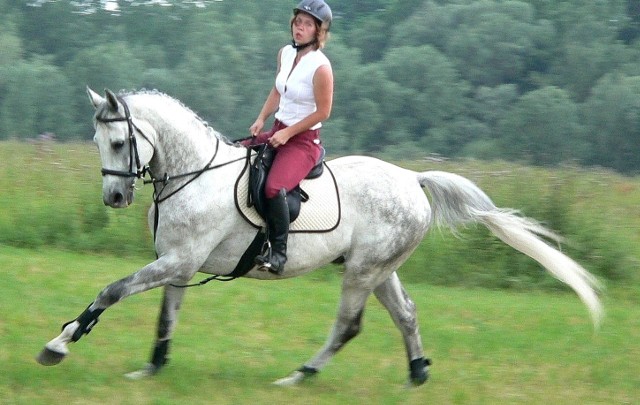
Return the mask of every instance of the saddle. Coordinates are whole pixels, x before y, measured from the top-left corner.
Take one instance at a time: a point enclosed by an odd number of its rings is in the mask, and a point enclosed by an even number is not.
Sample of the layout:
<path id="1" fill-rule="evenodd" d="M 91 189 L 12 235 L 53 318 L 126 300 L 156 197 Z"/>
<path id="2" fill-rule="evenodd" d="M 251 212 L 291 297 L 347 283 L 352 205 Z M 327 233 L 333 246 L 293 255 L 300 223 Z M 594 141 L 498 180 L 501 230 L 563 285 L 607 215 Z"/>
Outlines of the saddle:
<path id="1" fill-rule="evenodd" d="M 291 191 L 288 196 L 288 201 L 290 208 L 291 233 L 308 233 L 329 232 L 335 229 L 340 223 L 341 212 L 338 186 L 332 170 L 324 161 L 325 152 L 322 148 L 322 152 L 315 166 L 297 188 Z M 254 149 L 248 148 L 245 164 L 235 183 L 234 190 L 234 202 L 239 213 L 246 221 L 256 228 L 261 230 L 265 225 L 266 201 L 263 192 L 268 170 L 274 158 L 273 150 L 264 148 L 260 145 Z"/>
<path id="2" fill-rule="evenodd" d="M 329 166 L 325 167 L 325 151 L 323 147 L 321 155 L 314 167 L 298 187 L 290 192 L 287 197 L 290 209 L 291 226 L 290 233 L 319 233 L 332 231 L 340 224 L 341 212 L 339 192 L 336 180 Z M 255 266 L 254 259 L 261 252 L 266 240 L 266 235 L 263 229 L 265 221 L 266 201 L 264 194 L 264 187 L 269 169 L 273 161 L 274 156 L 273 149 L 263 145 L 247 149 L 247 157 L 245 166 L 238 177 L 234 187 L 234 199 L 236 207 L 241 216 L 250 224 L 258 229 L 253 241 L 244 253 L 233 271 L 226 276 L 231 279 L 243 276 Z M 306 209 L 301 212 L 302 202 L 306 202 Z M 255 153 L 255 157 L 252 162 L 251 155 Z M 303 187 L 309 192 L 304 192 Z"/>
<path id="3" fill-rule="evenodd" d="M 275 155 L 274 149 L 265 145 L 260 145 L 255 148 L 257 154 L 249 168 L 249 192 L 247 196 L 247 207 L 254 207 L 260 216 L 265 220 L 266 204 L 266 198 L 264 192 L 265 183 Z M 309 196 L 299 185 L 287 194 L 287 200 L 289 207 L 290 222 L 294 221 L 298 218 L 300 211 L 301 203 L 309 200 Z M 314 179 L 320 177 L 324 170 L 324 159 L 327 152 L 321 145 L 321 153 L 315 165 L 304 179 Z"/>

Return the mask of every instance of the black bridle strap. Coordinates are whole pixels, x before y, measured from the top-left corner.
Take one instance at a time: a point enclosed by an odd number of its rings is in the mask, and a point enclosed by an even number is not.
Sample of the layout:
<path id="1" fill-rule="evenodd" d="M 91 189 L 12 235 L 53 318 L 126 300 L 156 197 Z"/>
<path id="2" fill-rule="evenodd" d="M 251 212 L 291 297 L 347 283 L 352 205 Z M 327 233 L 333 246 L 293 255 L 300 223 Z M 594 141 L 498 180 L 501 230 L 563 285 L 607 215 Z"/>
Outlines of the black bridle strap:
<path id="1" fill-rule="evenodd" d="M 156 178 L 151 175 L 151 178 L 143 181 L 143 184 L 162 184 L 162 188 L 154 197 L 154 201 L 158 203 L 165 201 L 172 196 L 183 189 L 192 182 L 206 172 L 212 170 L 231 164 L 235 162 L 248 159 L 245 157 L 237 158 L 226 162 L 214 165 L 212 164 L 218 154 L 220 140 L 216 138 L 216 149 L 210 161 L 201 169 L 181 174 L 170 176 L 166 173 L 161 179 Z M 187 177 L 191 176 L 191 178 L 179 187 L 166 196 L 161 196 L 162 193 L 167 184 L 171 181 Z"/>
<path id="2" fill-rule="evenodd" d="M 220 139 L 216 138 L 216 149 L 213 156 L 207 164 L 201 169 L 189 172 L 171 176 L 169 176 L 166 172 L 163 177 L 159 179 L 155 177 L 147 170 L 150 174 L 151 178 L 143 181 L 143 184 L 161 184 L 164 186 L 154 198 L 154 202 L 160 203 L 166 200 L 181 190 L 196 179 L 205 172 L 229 165 L 229 164 L 244 160 L 249 160 L 251 155 L 251 149 L 247 149 L 248 153 L 245 157 L 237 158 L 220 164 L 212 165 L 217 155 L 219 147 Z M 194 176 L 191 179 L 172 192 L 168 195 L 161 198 L 160 195 L 166 186 L 170 181 L 190 176 Z M 234 144 L 251 139 L 256 139 L 252 136 L 232 141 Z"/>
<path id="3" fill-rule="evenodd" d="M 125 115 L 123 117 L 107 118 L 96 118 L 96 120 L 103 123 L 120 122 L 126 121 L 128 129 L 129 151 L 129 172 L 103 168 L 101 170 L 102 175 L 113 175 L 123 177 L 131 177 L 142 178 L 148 169 L 141 167 L 139 154 L 137 144 L 137 140 L 134 134 L 134 129 L 141 134 L 145 140 L 153 146 L 153 144 L 140 128 L 134 124 L 129 108 L 125 101 L 120 97 L 116 98 L 123 106 Z M 135 165 L 136 171 L 134 171 L 134 159 L 135 161 Z"/>
<path id="4" fill-rule="evenodd" d="M 206 165 L 201 169 L 186 173 L 173 176 L 169 176 L 166 172 L 162 179 L 157 179 L 152 176 L 150 180 L 145 180 L 142 184 L 162 184 L 162 187 L 159 192 L 154 193 L 154 202 L 158 204 L 166 200 L 183 189 L 207 171 L 212 169 L 211 165 L 216 158 L 219 148 L 219 139 L 217 139 L 216 148 L 212 157 Z M 173 180 L 182 178 L 192 176 L 190 179 L 167 195 L 162 198 L 161 195 L 168 184 L 171 180 Z"/>

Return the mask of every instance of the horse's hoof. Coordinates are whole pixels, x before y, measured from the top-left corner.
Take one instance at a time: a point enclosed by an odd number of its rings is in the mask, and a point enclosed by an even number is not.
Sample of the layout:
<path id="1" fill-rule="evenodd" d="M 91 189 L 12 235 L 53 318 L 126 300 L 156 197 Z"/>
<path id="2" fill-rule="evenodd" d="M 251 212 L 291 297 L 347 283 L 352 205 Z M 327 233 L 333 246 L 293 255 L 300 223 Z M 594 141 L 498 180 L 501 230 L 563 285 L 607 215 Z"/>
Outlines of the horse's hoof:
<path id="1" fill-rule="evenodd" d="M 428 380 L 429 376 L 429 367 L 432 363 L 430 359 L 421 358 L 411 361 L 410 366 L 410 386 L 419 386 L 423 384 Z"/>
<path id="2" fill-rule="evenodd" d="M 159 368 L 149 363 L 143 369 L 132 372 L 125 374 L 125 378 L 132 380 L 138 380 L 155 375 L 159 370 Z"/>
<path id="3" fill-rule="evenodd" d="M 418 387 L 424 384 L 428 379 L 428 375 L 427 373 L 424 377 L 416 378 L 411 378 L 409 382 L 405 385 L 409 389 Z"/>
<path id="4" fill-rule="evenodd" d="M 303 380 L 304 380 L 306 376 L 303 372 L 299 371 L 295 371 L 290 375 L 286 377 L 280 379 L 274 382 L 273 384 L 279 386 L 284 387 L 297 385 L 299 383 Z"/>
<path id="5" fill-rule="evenodd" d="M 423 373 L 419 375 L 415 376 L 411 376 L 410 381 L 411 385 L 416 387 L 422 385 L 428 380 L 429 376 L 429 374 L 428 369 L 425 369 Z"/>
<path id="6" fill-rule="evenodd" d="M 40 364 L 46 366 L 51 366 L 59 364 L 65 357 L 67 353 L 63 353 L 56 351 L 50 349 L 45 346 L 45 347 L 39 354 L 36 358 L 36 361 Z"/>

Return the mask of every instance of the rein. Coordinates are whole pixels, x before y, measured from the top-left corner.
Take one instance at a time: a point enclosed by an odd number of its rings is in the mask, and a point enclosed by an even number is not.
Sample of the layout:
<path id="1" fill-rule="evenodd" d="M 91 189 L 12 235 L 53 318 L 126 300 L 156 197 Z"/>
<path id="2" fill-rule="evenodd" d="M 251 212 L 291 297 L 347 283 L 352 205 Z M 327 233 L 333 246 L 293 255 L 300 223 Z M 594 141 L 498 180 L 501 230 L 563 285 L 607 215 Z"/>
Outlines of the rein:
<path id="1" fill-rule="evenodd" d="M 216 157 L 219 149 L 220 139 L 216 137 L 216 148 L 214 154 L 207 164 L 201 169 L 181 174 L 171 176 L 166 172 L 162 178 L 157 178 L 152 172 L 149 166 L 141 166 L 136 137 L 134 135 L 134 128 L 154 149 L 154 144 L 146 134 L 134 123 L 128 106 L 122 97 L 118 97 L 118 101 L 123 105 L 125 116 L 113 118 L 96 118 L 96 120 L 103 123 L 120 122 L 126 121 L 128 125 L 128 136 L 130 153 L 129 162 L 129 171 L 124 171 L 102 168 L 101 172 L 103 176 L 108 175 L 131 178 L 129 177 L 135 177 L 143 180 L 143 184 L 163 184 L 160 192 L 154 194 L 154 202 L 157 204 L 166 200 L 180 191 L 207 171 L 219 168 L 238 161 L 246 159 L 246 157 L 234 159 L 230 161 L 211 166 Z M 194 176 L 167 196 L 161 196 L 166 186 L 173 180 L 184 178 L 190 176 Z M 150 175 L 149 179 L 144 179 L 145 175 Z M 136 170 L 134 172 L 134 162 Z"/>
<path id="2" fill-rule="evenodd" d="M 249 155 L 222 163 L 214 165 L 212 164 L 216 157 L 218 152 L 220 140 L 216 137 L 216 149 L 210 161 L 201 169 L 181 174 L 170 176 L 166 172 L 161 179 L 155 178 L 149 169 L 145 171 L 151 176 L 149 179 L 144 179 L 142 184 L 162 184 L 162 189 L 157 193 L 154 192 L 154 202 L 159 203 L 166 200 L 180 191 L 204 173 L 239 161 L 248 159 Z M 187 177 L 192 176 L 192 178 L 166 196 L 160 197 L 165 188 L 170 181 Z M 247 139 L 245 138 L 233 142 L 237 142 Z"/>

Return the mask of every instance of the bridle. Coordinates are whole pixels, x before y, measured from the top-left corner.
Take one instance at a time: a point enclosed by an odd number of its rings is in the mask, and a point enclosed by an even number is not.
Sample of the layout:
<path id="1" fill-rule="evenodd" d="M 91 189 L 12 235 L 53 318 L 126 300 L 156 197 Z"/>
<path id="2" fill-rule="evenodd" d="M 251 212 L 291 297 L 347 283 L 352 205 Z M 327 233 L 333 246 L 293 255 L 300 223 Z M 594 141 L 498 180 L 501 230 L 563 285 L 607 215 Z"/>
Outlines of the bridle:
<path id="1" fill-rule="evenodd" d="M 129 156 L 129 172 L 104 168 L 101 169 L 102 176 L 111 175 L 129 178 L 133 177 L 138 178 L 142 178 L 150 171 L 148 166 L 141 167 L 136 137 L 134 135 L 134 128 L 153 148 L 153 144 L 149 138 L 134 123 L 128 106 L 121 97 L 117 97 L 117 99 L 123 106 L 125 115 L 123 117 L 107 118 L 96 117 L 96 121 L 103 123 L 122 122 L 126 121 L 128 128 Z M 135 165 L 135 172 L 134 169 L 134 163 Z"/>
<path id="2" fill-rule="evenodd" d="M 96 121 L 103 123 L 122 122 L 126 121 L 128 128 L 129 156 L 129 171 L 115 170 L 107 168 L 101 168 L 102 176 L 110 175 L 128 178 L 136 178 L 143 179 L 143 184 L 153 184 L 154 188 L 153 201 L 155 206 L 154 233 L 154 242 L 156 237 L 159 217 L 159 204 L 177 193 L 194 181 L 204 173 L 211 170 L 242 160 L 249 160 L 250 152 L 249 148 L 246 156 L 215 165 L 212 164 L 218 153 L 220 140 L 217 136 L 215 151 L 212 157 L 203 168 L 189 172 L 170 176 L 166 173 L 160 178 L 156 177 L 148 165 L 142 166 L 139 155 L 137 142 L 134 131 L 138 132 L 154 149 L 154 145 L 150 138 L 134 123 L 128 106 L 122 97 L 118 96 L 117 100 L 124 107 L 124 117 L 106 118 L 96 117 Z M 163 195 L 166 187 L 172 180 L 180 179 L 190 177 L 186 182 L 166 195 Z M 148 179 L 143 178 L 149 175 Z"/>
<path id="3" fill-rule="evenodd" d="M 212 157 L 202 169 L 171 176 L 166 173 L 162 178 L 155 177 L 148 165 L 142 166 L 134 130 L 140 134 L 151 146 L 155 150 L 154 144 L 148 136 L 134 123 L 128 106 L 122 97 L 117 96 L 117 100 L 124 108 L 124 117 L 105 118 L 95 117 L 96 121 L 103 123 L 122 122 L 126 121 L 128 126 L 129 158 L 129 171 L 114 170 L 107 168 L 101 168 L 102 176 L 110 175 L 128 178 L 136 178 L 143 179 L 143 184 L 154 184 L 154 190 L 153 197 L 154 209 L 153 238 L 156 241 L 159 218 L 159 204 L 177 193 L 194 181 L 204 173 L 210 170 L 216 169 L 241 160 L 249 161 L 252 154 L 252 148 L 247 148 L 246 156 L 215 165 L 212 164 L 218 153 L 220 140 L 217 136 L 215 151 Z M 196 284 L 180 285 L 170 285 L 181 288 L 203 285 L 213 280 L 222 281 L 231 281 L 245 274 L 239 263 L 232 273 L 225 276 L 215 275 L 207 278 Z M 165 188 L 171 180 L 190 177 L 187 181 L 167 195 L 163 195 Z M 233 142 L 237 143 L 249 139 L 253 141 L 254 137 L 246 137 Z M 144 179 L 148 174 L 150 179 Z"/>
<path id="4" fill-rule="evenodd" d="M 103 123 L 122 122 L 127 122 L 128 130 L 129 154 L 129 171 L 124 171 L 105 168 L 101 169 L 102 176 L 110 175 L 128 178 L 138 178 L 143 180 L 143 184 L 148 184 L 161 185 L 160 191 L 154 193 L 154 202 L 159 203 L 169 198 L 195 180 L 206 171 L 212 170 L 234 162 L 247 159 L 247 157 L 238 158 L 221 164 L 213 165 L 212 164 L 216 157 L 219 149 L 220 139 L 216 137 L 216 145 L 214 155 L 203 168 L 190 172 L 174 175 L 170 175 L 166 173 L 160 178 L 156 177 L 148 165 L 142 166 L 139 155 L 137 142 L 134 131 L 138 133 L 154 148 L 154 144 L 148 136 L 134 123 L 128 106 L 122 97 L 117 96 L 117 100 L 123 106 L 124 112 L 124 117 L 106 118 L 96 117 L 96 121 Z M 165 188 L 170 181 L 186 177 L 191 177 L 190 179 L 168 195 L 162 195 Z M 148 175 L 149 179 L 144 179 Z"/>

